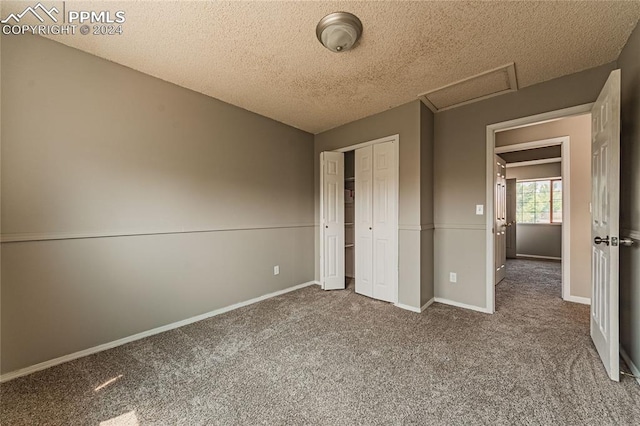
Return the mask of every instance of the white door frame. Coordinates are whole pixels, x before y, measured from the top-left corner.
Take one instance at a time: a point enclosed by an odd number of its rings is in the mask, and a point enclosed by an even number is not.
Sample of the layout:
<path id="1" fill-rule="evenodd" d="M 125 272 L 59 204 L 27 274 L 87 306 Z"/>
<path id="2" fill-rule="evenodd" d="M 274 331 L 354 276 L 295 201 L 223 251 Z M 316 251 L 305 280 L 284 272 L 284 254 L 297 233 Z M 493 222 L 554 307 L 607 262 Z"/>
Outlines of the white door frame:
<path id="1" fill-rule="evenodd" d="M 495 154 L 501 152 L 514 151 L 517 145 L 511 145 L 507 147 L 495 149 L 495 132 L 509 130 L 543 123 L 563 118 L 590 113 L 594 103 L 590 103 L 577 106 L 488 125 L 486 129 L 486 251 L 487 255 L 485 268 L 486 272 L 486 304 L 488 313 L 495 313 L 495 266 L 494 251 L 495 247 L 494 230 L 494 174 L 493 167 Z M 563 274 L 563 284 L 566 280 L 567 285 L 563 285 L 563 299 L 568 300 L 566 296 L 570 295 L 570 277 L 569 273 L 570 261 L 568 254 L 569 246 L 565 241 L 570 241 L 567 236 L 570 235 L 570 226 L 565 227 L 564 221 L 570 212 L 568 204 L 565 211 L 564 194 L 564 182 L 563 185 Z M 569 178 L 569 140 L 565 144 L 563 138 L 554 138 L 549 140 L 519 144 L 524 149 L 530 149 L 550 145 L 549 141 L 556 141 L 555 145 L 562 144 L 562 179 Z M 540 142 L 546 145 L 535 145 Z"/>
<path id="2" fill-rule="evenodd" d="M 386 142 L 393 142 L 396 153 L 396 209 L 395 244 L 394 250 L 397 261 L 397 265 L 399 265 L 399 200 L 399 168 L 400 162 L 399 133 L 385 137 L 332 150 L 330 151 L 339 152 L 345 152 L 368 146 Z M 323 246 L 324 232 L 324 227 L 322 226 L 323 218 L 323 197 L 322 193 L 323 183 L 323 168 L 321 165 L 320 170 L 320 192 L 319 215 L 321 224 L 320 229 L 320 283 L 322 288 L 324 288 L 324 278 L 323 274 L 324 266 Z M 392 303 L 398 305 L 399 281 L 399 267 L 396 271 L 394 299 Z"/>
<path id="3" fill-rule="evenodd" d="M 570 136 L 563 136 L 543 140 L 528 142 L 500 147 L 495 148 L 496 154 L 553 146 L 561 145 L 561 167 L 562 189 L 562 273 L 562 299 L 570 301 L 578 301 L 576 300 L 571 300 L 570 261 L 570 243 L 571 239 L 570 226 L 570 157 Z"/>

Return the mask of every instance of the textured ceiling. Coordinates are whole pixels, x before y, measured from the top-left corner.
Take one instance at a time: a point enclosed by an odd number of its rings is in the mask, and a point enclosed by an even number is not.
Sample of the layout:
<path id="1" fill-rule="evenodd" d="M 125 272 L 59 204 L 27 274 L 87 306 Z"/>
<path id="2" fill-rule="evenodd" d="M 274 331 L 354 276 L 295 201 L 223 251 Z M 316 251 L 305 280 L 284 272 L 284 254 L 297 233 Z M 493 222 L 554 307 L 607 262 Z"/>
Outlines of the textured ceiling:
<path id="1" fill-rule="evenodd" d="M 416 99 L 417 95 L 510 62 L 515 63 L 520 88 L 615 60 L 640 16 L 640 1 L 626 2 L 468 2 L 464 1 L 420 2 L 190 2 L 183 1 L 125 2 L 66 1 L 66 10 L 124 10 L 127 18 L 122 36 L 50 36 L 54 40 L 313 133 L 317 133 Z M 315 25 L 325 14 L 339 10 L 355 13 L 364 24 L 363 38 L 354 50 L 339 54 L 328 51 L 316 40 Z M 2 16 L 25 8 L 6 1 L 2 6 Z M 46 5 L 61 3 L 42 1 Z"/>

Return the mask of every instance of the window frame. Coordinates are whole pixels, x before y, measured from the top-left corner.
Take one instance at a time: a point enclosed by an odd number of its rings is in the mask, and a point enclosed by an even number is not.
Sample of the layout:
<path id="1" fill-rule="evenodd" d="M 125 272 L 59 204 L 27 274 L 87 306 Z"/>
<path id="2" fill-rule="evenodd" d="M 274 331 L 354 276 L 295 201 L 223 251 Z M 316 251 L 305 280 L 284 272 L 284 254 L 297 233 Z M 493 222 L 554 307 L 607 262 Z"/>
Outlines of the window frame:
<path id="1" fill-rule="evenodd" d="M 518 225 L 548 225 L 561 226 L 564 221 L 564 188 L 563 181 L 562 177 L 551 177 L 549 178 L 518 179 L 517 179 L 515 184 L 530 182 L 539 182 L 548 181 L 550 185 L 549 214 L 549 222 L 517 222 L 518 215 L 517 212 L 518 206 L 516 203 L 516 213 L 515 211 L 516 223 Z M 553 186 L 554 182 L 561 182 L 562 188 L 562 220 L 559 222 L 553 220 L 553 212 L 554 214 L 553 205 L 554 198 L 553 195 Z"/>

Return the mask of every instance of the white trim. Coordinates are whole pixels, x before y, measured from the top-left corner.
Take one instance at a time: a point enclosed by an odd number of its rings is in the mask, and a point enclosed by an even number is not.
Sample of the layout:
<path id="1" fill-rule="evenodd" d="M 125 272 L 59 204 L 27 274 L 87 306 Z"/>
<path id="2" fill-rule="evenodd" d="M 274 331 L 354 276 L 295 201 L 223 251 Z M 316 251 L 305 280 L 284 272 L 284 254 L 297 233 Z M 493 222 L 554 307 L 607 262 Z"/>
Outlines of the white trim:
<path id="1" fill-rule="evenodd" d="M 555 163 L 558 163 L 562 161 L 562 157 L 553 157 L 555 158 L 550 158 L 535 160 L 515 162 L 513 163 L 507 163 L 506 166 L 507 169 L 511 168 L 522 167 L 532 166 L 539 165 Z"/>
<path id="2" fill-rule="evenodd" d="M 517 253 L 516 256 L 518 258 L 532 258 L 537 259 L 556 260 L 562 260 L 562 258 L 560 257 L 545 256 L 537 255 L 521 254 Z"/>
<path id="3" fill-rule="evenodd" d="M 422 230 L 422 226 L 420 225 L 398 225 L 398 229 L 400 230 L 409 231 L 420 231 Z"/>
<path id="4" fill-rule="evenodd" d="M 571 166 L 570 143 L 570 139 L 567 135 L 566 141 L 562 143 L 561 148 L 562 162 L 561 166 L 562 180 L 562 234 L 561 238 L 562 244 L 562 294 L 564 301 L 571 296 L 571 218 L 571 181 L 570 176 Z"/>
<path id="5" fill-rule="evenodd" d="M 294 224 L 270 225 L 245 225 L 232 227 L 200 229 L 172 231 L 155 231 L 151 230 L 137 231 L 90 232 L 56 232 L 34 233 L 7 233 L 0 235 L 0 243 L 26 242 L 78 239 L 101 238 L 126 237 L 175 234 L 202 233 L 237 231 L 278 229 L 297 228 L 312 227 L 317 226 L 313 223 L 296 223 Z"/>
<path id="6" fill-rule="evenodd" d="M 408 305 L 400 303 L 394 303 L 394 306 L 409 311 L 417 313 L 422 313 L 421 308 L 415 307 Z"/>
<path id="7" fill-rule="evenodd" d="M 567 108 L 515 119 L 493 124 L 488 126 L 497 131 L 504 131 L 518 128 L 527 127 L 534 125 L 541 124 L 572 116 L 582 115 L 591 112 L 594 102 Z"/>
<path id="8" fill-rule="evenodd" d="M 526 226 L 524 227 L 531 226 L 535 227 L 540 226 L 562 226 L 562 222 L 554 222 L 550 223 L 517 223 L 517 226 Z"/>
<path id="9" fill-rule="evenodd" d="M 390 142 L 394 143 L 396 158 L 396 174 L 395 178 L 396 184 L 396 216 L 398 223 L 395 229 L 395 255 L 397 262 L 394 298 L 392 302 L 397 305 L 398 301 L 399 287 L 399 267 L 400 263 L 399 254 L 399 232 L 400 228 L 399 221 L 399 211 L 400 201 L 399 197 L 400 191 L 400 175 L 399 171 L 400 163 L 400 151 L 399 134 L 392 135 L 332 150 L 334 152 L 346 152 L 381 143 Z M 321 287 L 324 289 L 323 268 L 324 270 L 323 249 L 324 232 L 323 221 L 323 175 L 322 152 L 320 154 L 320 199 L 319 208 L 320 206 L 319 216 L 321 219 L 321 225 L 319 229 L 320 245 L 319 262 Z M 402 225 L 413 230 L 421 230 L 421 225 Z"/>
<path id="10" fill-rule="evenodd" d="M 466 230 L 485 230 L 487 225 L 483 224 L 435 224 L 435 229 L 443 229 Z"/>
<path id="11" fill-rule="evenodd" d="M 495 147 L 495 154 L 498 154 L 510 152 L 517 152 L 527 150 L 549 147 L 560 145 L 563 143 L 563 139 L 568 136 L 561 136 L 552 138 L 533 141 L 525 142 L 517 144 Z M 497 134 L 500 131 L 496 131 Z"/>
<path id="12" fill-rule="evenodd" d="M 424 224 L 422 225 L 399 225 L 398 228 L 400 230 L 417 231 L 430 230 L 435 229 L 434 225 L 432 224 Z"/>
<path id="13" fill-rule="evenodd" d="M 311 281 L 297 285 L 270 293 L 245 301 L 241 302 L 186 319 L 146 331 L 130 336 L 107 343 L 49 360 L 27 367 L 4 374 L 0 376 L 0 383 L 1 383 L 58 365 L 76 359 L 110 349 L 138 340 L 200 321 L 268 299 L 315 284 L 320 284 L 316 281 Z"/>
<path id="14" fill-rule="evenodd" d="M 516 145 L 495 148 L 495 132 L 504 131 L 543 123 L 568 117 L 590 113 L 594 103 L 590 103 L 573 107 L 548 112 L 493 124 L 486 126 L 486 192 L 485 196 L 486 204 L 486 263 L 485 268 L 486 302 L 488 312 L 495 313 L 495 295 L 494 222 L 493 218 L 494 214 L 494 182 L 494 161 L 496 150 L 513 151 Z M 569 245 L 563 243 L 563 282 L 570 283 L 570 259 L 568 255 Z M 570 211 L 564 207 L 570 204 L 563 194 L 563 241 L 571 241 L 564 236 L 570 235 L 570 227 L 565 219 Z M 568 150 L 563 142 L 563 180 L 569 188 L 569 174 L 564 171 L 570 169 Z M 530 147 L 532 143 L 527 144 L 517 144 L 521 147 L 524 145 Z M 563 298 L 567 295 L 563 285 Z"/>
<path id="15" fill-rule="evenodd" d="M 591 305 L 591 299 L 589 298 L 582 297 L 578 296 L 570 295 L 568 297 L 564 298 L 563 299 L 568 302 L 581 303 L 579 304 Z"/>
<path id="16" fill-rule="evenodd" d="M 636 375 L 636 380 L 640 386 L 640 368 L 637 367 L 632 360 L 621 344 L 620 346 L 620 354 L 623 359 L 631 371 L 631 372 L 635 377 Z"/>
<path id="17" fill-rule="evenodd" d="M 516 179 L 516 182 L 534 182 L 543 181 L 558 180 L 562 180 L 562 176 L 550 176 L 552 177 L 534 178 L 530 178 Z"/>
<path id="18" fill-rule="evenodd" d="M 399 142 L 399 134 L 392 135 L 373 140 L 359 143 L 345 147 L 336 149 L 330 151 L 339 152 L 346 152 L 355 150 L 364 147 L 381 143 L 388 142 Z"/>
<path id="19" fill-rule="evenodd" d="M 435 302 L 448 305 L 466 309 L 484 313 L 492 314 L 493 312 L 489 309 L 463 303 L 439 297 L 435 297 L 434 300 Z"/>
<path id="20" fill-rule="evenodd" d="M 420 308 L 421 312 L 423 312 L 430 306 L 435 302 L 435 296 L 428 301 Z"/>
<path id="21" fill-rule="evenodd" d="M 421 94 L 417 97 L 434 113 L 451 109 L 483 100 L 496 96 L 517 91 L 518 87 L 515 69 L 515 64 L 512 62 L 481 73 L 477 74 L 471 76 Z M 506 70 L 508 77 L 508 84 L 509 88 L 504 90 L 471 99 L 438 109 L 428 98 L 428 95 L 453 86 L 503 69 Z"/>

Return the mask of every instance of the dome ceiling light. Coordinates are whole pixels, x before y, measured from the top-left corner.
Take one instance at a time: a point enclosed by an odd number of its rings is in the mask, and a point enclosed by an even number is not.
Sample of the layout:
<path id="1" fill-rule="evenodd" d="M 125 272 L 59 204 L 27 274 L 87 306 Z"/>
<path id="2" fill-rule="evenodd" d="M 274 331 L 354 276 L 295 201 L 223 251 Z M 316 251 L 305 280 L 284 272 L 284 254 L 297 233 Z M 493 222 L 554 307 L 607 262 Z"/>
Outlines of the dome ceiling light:
<path id="1" fill-rule="evenodd" d="M 359 39 L 363 31 L 363 27 L 359 18 L 352 14 L 347 12 L 334 12 L 322 18 L 319 22 L 316 29 L 316 34 L 319 41 L 327 48 L 332 51 L 337 53 L 346 51 L 352 48 Z"/>

